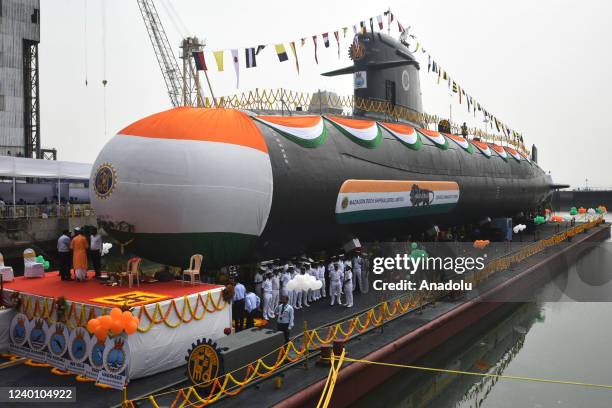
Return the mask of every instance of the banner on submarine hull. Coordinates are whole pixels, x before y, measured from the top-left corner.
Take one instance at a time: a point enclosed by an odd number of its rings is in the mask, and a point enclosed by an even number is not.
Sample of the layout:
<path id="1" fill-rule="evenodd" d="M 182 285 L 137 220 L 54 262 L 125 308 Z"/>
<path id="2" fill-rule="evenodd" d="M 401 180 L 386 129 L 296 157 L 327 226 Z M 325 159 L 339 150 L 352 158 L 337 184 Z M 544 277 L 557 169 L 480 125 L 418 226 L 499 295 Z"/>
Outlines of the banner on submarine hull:
<path id="1" fill-rule="evenodd" d="M 365 180 L 346 180 L 342 185 L 338 194 L 335 211 L 337 223 L 344 224 L 388 220 L 423 215 L 440 214 L 450 212 L 457 204 L 460 194 L 457 182 L 443 181 Z"/>

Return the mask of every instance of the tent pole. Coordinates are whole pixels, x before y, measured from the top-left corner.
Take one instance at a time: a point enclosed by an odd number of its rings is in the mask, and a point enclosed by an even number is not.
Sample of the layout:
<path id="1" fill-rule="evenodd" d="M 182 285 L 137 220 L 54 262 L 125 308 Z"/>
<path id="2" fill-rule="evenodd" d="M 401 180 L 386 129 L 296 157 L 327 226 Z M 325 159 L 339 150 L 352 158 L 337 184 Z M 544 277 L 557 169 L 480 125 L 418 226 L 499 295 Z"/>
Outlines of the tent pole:
<path id="1" fill-rule="evenodd" d="M 13 218 L 16 218 L 16 178 L 17 177 L 13 176 Z"/>
<path id="2" fill-rule="evenodd" d="M 57 188 L 58 206 L 57 210 L 57 214 L 58 218 L 60 217 L 61 213 L 61 189 L 60 180 L 61 180 L 58 176 Z"/>

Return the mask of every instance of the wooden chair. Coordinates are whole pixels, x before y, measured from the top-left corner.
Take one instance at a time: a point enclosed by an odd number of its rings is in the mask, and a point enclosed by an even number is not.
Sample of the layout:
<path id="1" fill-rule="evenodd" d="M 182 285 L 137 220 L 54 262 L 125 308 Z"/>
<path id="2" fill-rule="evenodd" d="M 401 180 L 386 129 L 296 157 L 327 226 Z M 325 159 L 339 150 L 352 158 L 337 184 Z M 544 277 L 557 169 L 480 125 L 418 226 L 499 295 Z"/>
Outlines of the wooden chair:
<path id="1" fill-rule="evenodd" d="M 36 254 L 34 250 L 30 248 L 23 251 L 24 265 L 24 278 L 35 278 L 44 277 L 44 268 L 43 264 L 36 261 Z"/>
<path id="2" fill-rule="evenodd" d="M 8 282 L 10 282 L 14 280 L 14 273 L 12 267 L 6 266 L 4 264 L 4 259 L 2 253 L 0 253 L 0 274 L 2 277 L 3 281 Z"/>
<path id="3" fill-rule="evenodd" d="M 185 280 L 184 278 L 186 275 L 190 277 L 190 281 L 192 285 L 195 284 L 195 276 L 197 276 L 199 282 L 200 280 L 200 271 L 203 259 L 203 255 L 199 254 L 195 254 L 191 256 L 190 261 L 189 268 L 183 271 L 182 284 L 184 285 Z"/>
<path id="4" fill-rule="evenodd" d="M 132 287 L 134 278 L 136 278 L 136 283 L 139 288 L 139 270 L 142 259 L 137 257 L 135 257 L 128 260 L 127 265 L 127 271 L 119 273 L 119 281 L 121 286 L 126 277 L 128 281 L 128 285 L 130 288 Z"/>

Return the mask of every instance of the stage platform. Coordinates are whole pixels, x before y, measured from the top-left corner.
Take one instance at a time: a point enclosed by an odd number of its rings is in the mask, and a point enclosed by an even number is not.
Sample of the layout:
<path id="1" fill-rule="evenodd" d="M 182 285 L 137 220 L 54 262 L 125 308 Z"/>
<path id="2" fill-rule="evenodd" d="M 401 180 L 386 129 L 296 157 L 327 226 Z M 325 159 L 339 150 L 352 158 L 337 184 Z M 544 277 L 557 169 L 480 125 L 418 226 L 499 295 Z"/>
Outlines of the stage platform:
<path id="1" fill-rule="evenodd" d="M 62 281 L 57 271 L 45 273 L 45 278 L 32 278 L 16 277 L 14 281 L 4 283 L 5 290 L 55 299 L 62 296 L 68 301 L 108 307 L 119 306 L 126 302 L 130 306 L 138 306 L 191 295 L 223 287 L 223 286 L 200 283 L 192 285 L 188 282 L 183 283 L 179 280 L 166 282 L 140 283 L 140 286 L 133 285 L 130 289 L 127 285 L 121 286 L 109 286 L 101 280 L 95 279 L 93 270 L 88 272 L 88 280 L 84 282 L 70 281 Z"/>

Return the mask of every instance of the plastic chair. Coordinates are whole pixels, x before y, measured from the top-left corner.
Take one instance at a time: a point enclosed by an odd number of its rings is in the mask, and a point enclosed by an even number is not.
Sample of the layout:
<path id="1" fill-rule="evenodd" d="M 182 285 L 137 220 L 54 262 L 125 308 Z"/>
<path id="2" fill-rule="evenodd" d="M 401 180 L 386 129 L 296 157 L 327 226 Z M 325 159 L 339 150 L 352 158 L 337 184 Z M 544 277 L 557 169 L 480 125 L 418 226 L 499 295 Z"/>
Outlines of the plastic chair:
<path id="1" fill-rule="evenodd" d="M 30 248 L 23 251 L 24 263 L 24 278 L 37 278 L 44 277 L 44 265 L 36 261 L 36 254 L 34 250 Z"/>
<path id="2" fill-rule="evenodd" d="M 4 264 L 4 259 L 2 253 L 0 253 L 0 274 L 2 277 L 3 281 L 8 282 L 10 282 L 14 280 L 14 273 L 12 267 L 6 266 Z"/>
<path id="3" fill-rule="evenodd" d="M 128 286 L 131 288 L 133 284 L 133 279 L 136 278 L 136 283 L 139 288 L 139 270 L 142 259 L 137 257 L 135 257 L 128 260 L 127 265 L 127 272 L 120 272 L 119 275 L 120 285 L 123 281 L 126 277 L 128 281 Z"/>
<path id="4" fill-rule="evenodd" d="M 203 259 L 203 255 L 199 254 L 195 254 L 191 256 L 190 261 L 189 268 L 183 271 L 182 284 L 183 286 L 185 281 L 184 277 L 189 275 L 191 284 L 194 285 L 195 283 L 195 276 L 197 276 L 200 282 L 200 271 Z"/>

